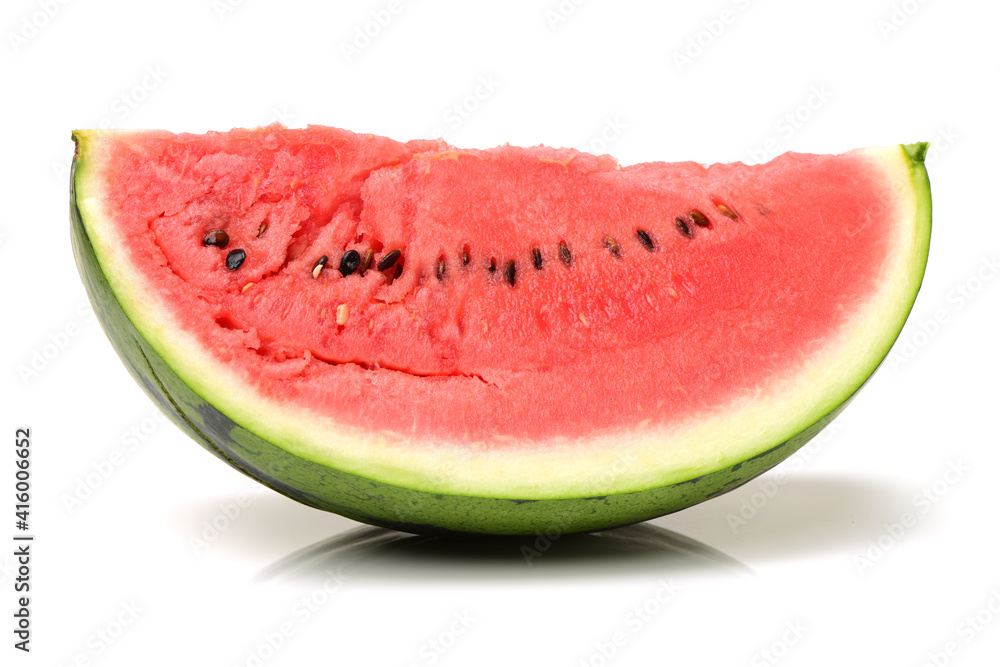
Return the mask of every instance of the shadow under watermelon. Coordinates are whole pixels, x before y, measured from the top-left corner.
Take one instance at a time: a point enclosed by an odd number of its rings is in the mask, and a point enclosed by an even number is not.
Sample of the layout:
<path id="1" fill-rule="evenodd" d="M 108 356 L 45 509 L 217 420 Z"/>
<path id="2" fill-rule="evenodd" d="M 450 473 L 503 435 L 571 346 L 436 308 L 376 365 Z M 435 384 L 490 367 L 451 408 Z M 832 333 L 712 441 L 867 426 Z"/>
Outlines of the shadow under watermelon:
<path id="1" fill-rule="evenodd" d="M 298 550 L 261 570 L 255 577 L 256 582 L 311 582 L 327 576 L 330 571 L 372 579 L 475 580 L 523 580 L 539 577 L 583 578 L 629 576 L 644 572 L 661 575 L 709 572 L 753 576 L 753 571 L 743 563 L 711 547 L 683 535 L 648 522 L 595 533 L 526 537 L 453 537 L 419 536 L 376 527 L 361 527 Z"/>

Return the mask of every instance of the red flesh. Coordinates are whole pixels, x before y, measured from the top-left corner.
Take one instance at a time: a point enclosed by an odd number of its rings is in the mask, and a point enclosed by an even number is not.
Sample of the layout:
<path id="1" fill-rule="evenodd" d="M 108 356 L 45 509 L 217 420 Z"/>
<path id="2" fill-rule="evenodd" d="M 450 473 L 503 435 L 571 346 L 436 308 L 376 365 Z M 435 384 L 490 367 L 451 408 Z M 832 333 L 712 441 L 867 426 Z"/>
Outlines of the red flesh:
<path id="1" fill-rule="evenodd" d="M 797 368 L 850 318 L 876 285 L 892 231 L 868 222 L 891 216 L 875 165 L 858 152 L 839 156 L 785 155 L 763 166 L 648 163 L 620 169 L 613 160 L 563 149 L 502 147 L 486 151 L 454 149 L 440 142 L 400 142 L 328 128 L 292 130 L 275 127 L 210 134 L 127 133 L 110 145 L 106 202 L 135 262 L 174 311 L 177 321 L 273 400 L 297 403 L 362 428 L 424 434 L 448 441 L 488 441 L 491 446 L 630 427 L 640 422 L 666 423 L 717 408 Z M 376 251 L 368 273 L 342 277 L 337 268 L 346 249 Z M 205 232 L 223 228 L 231 239 L 225 249 L 201 245 Z M 399 248 L 403 272 L 375 270 L 377 261 Z M 225 269 L 225 255 L 238 247 L 247 251 L 246 261 L 236 272 Z M 656 246 L 652 253 L 638 240 L 637 229 L 648 231 Z M 707 215 L 711 227 L 699 227 L 688 216 L 695 209 Z M 559 257 L 560 241 L 573 253 L 568 268 Z M 321 254 L 330 260 L 315 279 L 311 273 Z M 504 269 L 511 259 L 517 268 L 513 287 Z M 337 325 L 337 308 L 347 304 L 347 323 Z M 544 257 L 541 271 L 532 266 L 536 246 Z M 693 239 L 681 233 L 676 218 L 684 219 Z M 735 221 L 721 212 L 718 203 L 739 214 Z"/>

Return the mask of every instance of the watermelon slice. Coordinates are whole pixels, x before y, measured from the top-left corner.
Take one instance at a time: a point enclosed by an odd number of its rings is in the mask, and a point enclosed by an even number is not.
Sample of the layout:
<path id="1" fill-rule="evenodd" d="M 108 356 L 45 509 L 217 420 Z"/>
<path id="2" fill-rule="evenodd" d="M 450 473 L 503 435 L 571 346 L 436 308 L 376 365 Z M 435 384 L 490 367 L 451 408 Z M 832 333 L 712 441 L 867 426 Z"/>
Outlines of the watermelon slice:
<path id="1" fill-rule="evenodd" d="M 922 279 L 930 235 L 930 193 L 923 158 L 927 144 L 858 150 L 838 156 L 786 154 L 762 166 L 647 163 L 622 168 L 612 157 L 544 147 L 461 150 L 439 141 L 401 142 L 324 127 L 271 127 L 198 135 L 150 131 L 77 131 L 71 206 L 75 254 L 91 299 L 109 337 L 135 378 L 182 429 L 230 465 L 295 500 L 366 522 L 410 531 L 515 534 L 588 531 L 641 521 L 692 505 L 743 484 L 788 456 L 832 420 L 878 366 L 904 324 Z"/>

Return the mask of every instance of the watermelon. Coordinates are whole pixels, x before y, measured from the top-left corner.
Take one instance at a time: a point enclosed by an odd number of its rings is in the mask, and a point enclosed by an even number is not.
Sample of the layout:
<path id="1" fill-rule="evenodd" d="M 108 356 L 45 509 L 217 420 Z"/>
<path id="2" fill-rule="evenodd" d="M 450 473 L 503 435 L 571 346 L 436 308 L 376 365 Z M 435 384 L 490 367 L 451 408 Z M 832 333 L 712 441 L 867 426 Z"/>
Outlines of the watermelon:
<path id="1" fill-rule="evenodd" d="M 838 155 L 785 154 L 766 164 L 646 163 L 623 167 L 614 158 L 549 147 L 460 149 L 439 141 L 400 141 L 325 127 L 290 129 L 274 126 L 195 135 L 153 131 L 77 131 L 71 197 L 72 234 L 77 263 L 98 317 L 127 368 L 164 412 L 195 440 L 237 470 L 302 503 L 368 523 L 419 533 L 560 534 L 621 526 L 673 512 L 733 489 L 782 461 L 832 421 L 885 357 L 913 305 L 927 260 L 931 207 L 923 144 L 862 149 Z"/>

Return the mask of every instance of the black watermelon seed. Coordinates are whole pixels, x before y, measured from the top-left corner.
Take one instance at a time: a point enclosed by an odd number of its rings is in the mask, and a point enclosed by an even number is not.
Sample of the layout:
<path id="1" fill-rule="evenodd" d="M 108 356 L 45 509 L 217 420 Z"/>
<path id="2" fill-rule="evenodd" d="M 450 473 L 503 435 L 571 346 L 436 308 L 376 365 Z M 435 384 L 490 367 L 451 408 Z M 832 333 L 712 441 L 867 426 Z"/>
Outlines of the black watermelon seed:
<path id="1" fill-rule="evenodd" d="M 514 260 L 510 260 L 506 263 L 504 274 L 505 274 L 505 278 L 509 284 L 513 287 L 516 281 L 516 265 Z"/>
<path id="2" fill-rule="evenodd" d="M 653 241 L 648 232 L 639 228 L 636 233 L 638 238 L 641 243 L 647 250 L 651 252 L 655 249 Z"/>
<path id="3" fill-rule="evenodd" d="M 339 270 L 344 277 L 352 274 L 357 271 L 361 263 L 361 258 L 360 253 L 353 249 L 345 252 L 340 261 Z"/>
<path id="4" fill-rule="evenodd" d="M 318 277 L 323 267 L 327 264 L 328 260 L 328 255 L 322 255 L 317 261 L 314 265 L 311 272 L 313 278 Z"/>
<path id="5" fill-rule="evenodd" d="M 543 260 L 541 252 L 539 248 L 536 247 L 532 249 L 532 256 L 534 268 L 537 270 L 541 270 L 543 265 Z"/>
<path id="6" fill-rule="evenodd" d="M 234 249 L 227 254 L 226 261 L 226 266 L 229 271 L 234 271 L 240 268 L 246 258 L 246 252 L 242 249 Z"/>
<path id="7" fill-rule="evenodd" d="M 396 263 L 402 253 L 399 249 L 395 249 L 383 257 L 378 263 L 376 267 L 378 271 L 384 271 L 392 267 Z"/>
<path id="8" fill-rule="evenodd" d="M 442 281 L 444 277 L 446 266 L 444 259 L 440 259 L 438 263 L 437 268 L 437 280 Z"/>
<path id="9" fill-rule="evenodd" d="M 396 270 L 395 277 L 398 278 L 400 277 L 403 271 L 403 267 L 400 263 L 400 265 L 398 265 Z"/>
<path id="10" fill-rule="evenodd" d="M 489 272 L 492 274 L 496 272 L 496 260 L 493 258 L 491 258 L 488 267 Z"/>
<path id="11" fill-rule="evenodd" d="M 566 266 L 570 266 L 572 260 L 572 256 L 569 249 L 567 245 L 564 241 L 561 241 L 559 245 L 559 250 L 560 256 L 563 262 Z"/>
<path id="12" fill-rule="evenodd" d="M 229 242 L 229 236 L 223 229 L 212 229 L 203 236 L 203 246 L 215 246 L 219 248 L 225 248 Z"/>
<path id="13" fill-rule="evenodd" d="M 697 225 L 701 227 L 706 228 L 710 227 L 711 223 L 708 217 L 703 213 L 699 210 L 696 209 L 689 212 L 689 216 L 692 221 Z"/>
<path id="14" fill-rule="evenodd" d="M 359 269 L 361 276 L 364 276 L 367 271 L 370 267 L 372 263 L 374 255 L 374 252 L 370 247 L 366 252 L 363 258 L 361 265 Z"/>
<path id="15" fill-rule="evenodd" d="M 470 263 L 471 259 L 468 249 L 464 249 L 462 253 L 462 261 L 463 265 L 467 265 Z"/>
<path id="16" fill-rule="evenodd" d="M 687 223 L 683 218 L 678 217 L 675 222 L 677 227 L 682 234 L 688 238 L 692 238 L 694 234 Z"/>

